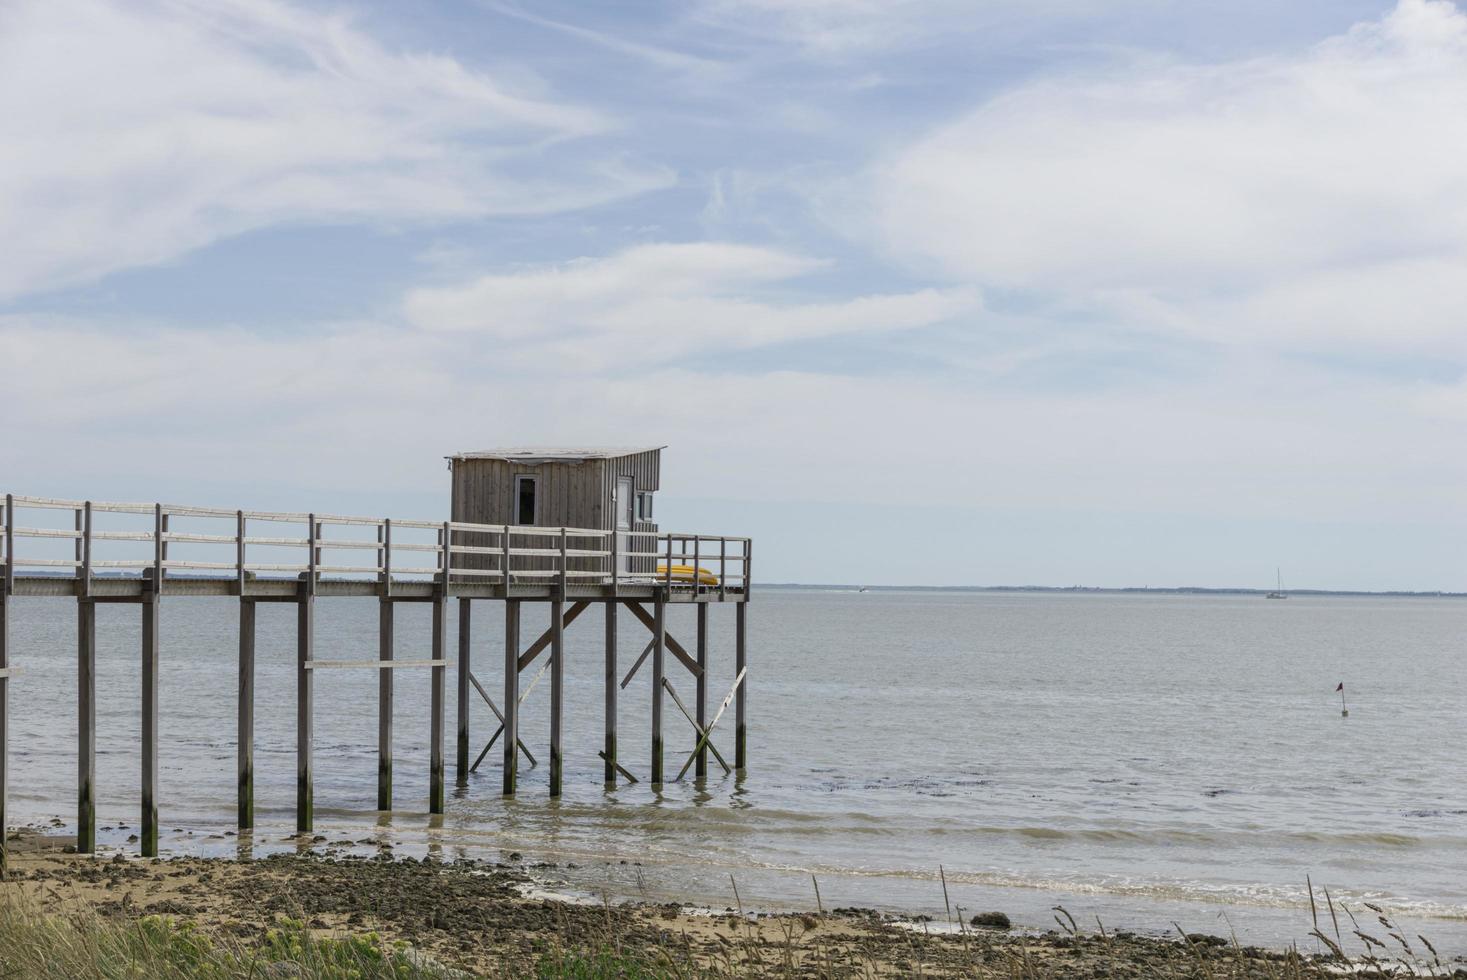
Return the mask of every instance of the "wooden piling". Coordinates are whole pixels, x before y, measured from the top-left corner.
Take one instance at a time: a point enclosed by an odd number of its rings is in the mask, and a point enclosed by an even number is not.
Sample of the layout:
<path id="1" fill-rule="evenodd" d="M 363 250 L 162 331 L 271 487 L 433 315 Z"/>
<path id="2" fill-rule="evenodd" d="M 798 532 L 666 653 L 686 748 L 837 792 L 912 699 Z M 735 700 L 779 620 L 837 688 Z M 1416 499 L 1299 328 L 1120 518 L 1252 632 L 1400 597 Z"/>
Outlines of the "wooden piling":
<path id="1" fill-rule="evenodd" d="M 431 657 L 435 664 L 431 669 L 430 746 L 430 788 L 429 811 L 432 815 L 445 813 L 445 773 L 443 752 L 446 669 L 446 625 L 448 599 L 446 586 L 436 595 L 432 604 L 432 650 Z"/>
<path id="2" fill-rule="evenodd" d="M 615 785 L 617 774 L 617 755 L 616 751 L 618 686 L 617 679 L 618 668 L 617 659 L 617 613 L 619 603 L 614 600 L 605 603 L 605 659 L 604 682 L 604 744 L 602 755 L 604 762 L 604 782 L 609 785 Z"/>
<path id="3" fill-rule="evenodd" d="M 377 809 L 381 811 L 391 810 L 393 803 L 393 757 L 394 669 L 382 668 L 378 670 L 378 738 Z M 390 599 L 382 598 L 379 602 L 379 662 L 391 662 L 394 658 L 394 604 Z"/>
<path id="4" fill-rule="evenodd" d="M 10 599 L 9 588 L 12 557 L 10 549 L 14 538 L 9 529 L 14 525 L 13 513 L 13 495 L 6 495 L 4 507 L 5 546 L 3 578 L 0 578 L 0 880 L 4 879 L 8 869 L 7 830 L 8 776 L 8 748 L 9 618 Z"/>
<path id="5" fill-rule="evenodd" d="M 562 756 L 564 669 L 564 600 L 557 597 L 550 602 L 551 630 L 552 634 L 550 670 L 551 676 L 551 732 L 549 793 L 552 798 L 559 797 L 562 791 L 563 760 Z"/>
<path id="6" fill-rule="evenodd" d="M 666 601 L 660 594 L 654 603 L 654 612 L 651 708 L 651 782 L 655 787 L 663 783 L 663 735 L 662 718 L 664 678 L 664 654 L 666 634 Z"/>
<path id="7" fill-rule="evenodd" d="M 745 770 L 747 761 L 746 744 L 746 692 L 749 686 L 746 676 L 744 683 L 739 685 L 736 693 L 735 718 L 736 727 L 735 768 L 740 774 Z M 736 672 L 740 675 L 744 674 L 747 666 L 746 651 L 747 627 L 747 601 L 742 601 L 735 604 L 736 630 Z"/>
<path id="8" fill-rule="evenodd" d="M 516 789 L 518 746 L 519 667 L 519 631 L 520 599 L 505 599 L 505 661 L 503 725 L 504 729 L 504 760 L 502 793 L 506 796 L 514 796 Z"/>
<path id="9" fill-rule="evenodd" d="M 469 715 L 470 697 L 471 645 L 471 599 L 462 598 L 458 600 L 459 606 L 457 682 L 457 727 L 456 786 L 466 787 L 468 783 L 470 744 L 470 720 Z"/>
<path id="10" fill-rule="evenodd" d="M 709 609 L 707 603 L 697 603 L 696 608 L 696 634 L 695 641 L 697 662 L 699 670 L 696 680 L 696 723 L 700 732 L 707 728 L 708 664 L 708 619 Z M 706 740 L 695 740 L 695 746 L 698 746 L 695 767 L 695 780 L 706 780 L 708 766 L 707 757 L 708 753 Z"/>
<path id="11" fill-rule="evenodd" d="M 159 628 L 160 600 L 162 581 L 155 570 L 144 570 L 155 572 L 144 585 L 148 590 L 142 600 L 142 665 L 141 778 L 141 836 L 140 849 L 143 857 L 157 857 L 159 836 L 157 786 L 158 780 L 159 660 L 160 638 Z"/>
<path id="12" fill-rule="evenodd" d="M 237 779 L 237 825 L 240 830 L 253 829 L 253 768 L 254 696 L 256 633 L 256 604 L 252 600 L 241 598 L 239 612 Z"/>
<path id="13" fill-rule="evenodd" d="M 96 737 L 96 607 L 93 600 L 84 598 L 78 601 L 78 790 L 77 851 L 84 854 L 93 853 L 95 848 L 95 801 L 94 797 Z"/>
<path id="14" fill-rule="evenodd" d="M 310 515 L 310 569 L 301 583 L 297 606 L 297 768 L 296 827 L 298 834 L 313 831 L 313 767 L 312 763 L 313 723 L 313 673 L 310 663 L 313 658 L 315 594 L 315 517 Z"/>

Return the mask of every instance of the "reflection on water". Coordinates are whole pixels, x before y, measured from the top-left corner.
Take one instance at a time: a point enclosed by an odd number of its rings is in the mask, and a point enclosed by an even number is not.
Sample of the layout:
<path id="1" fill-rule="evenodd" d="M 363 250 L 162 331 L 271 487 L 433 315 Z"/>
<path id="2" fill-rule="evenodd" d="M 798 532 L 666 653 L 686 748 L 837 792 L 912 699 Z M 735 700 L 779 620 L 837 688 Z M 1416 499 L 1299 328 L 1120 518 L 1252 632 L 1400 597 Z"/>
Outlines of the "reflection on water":
<path id="1" fill-rule="evenodd" d="M 715 762 L 708 782 L 602 787 L 600 617 L 568 629 L 565 798 L 546 799 L 546 766 L 522 768 L 519 798 L 501 799 L 498 747 L 437 819 L 428 817 L 428 672 L 398 674 L 393 814 L 375 814 L 376 678 L 366 671 L 324 672 L 316 681 L 316 828 L 328 843 L 370 854 L 391 843 L 395 853 L 542 863 L 550 885 L 617 897 L 682 898 L 719 907 L 731 904 L 730 873 L 748 904 L 811 907 L 811 873 L 818 875 L 826 906 L 871 905 L 929 913 L 942 908 L 938 863 L 963 907 L 1004 909 L 1019 923 L 1044 927 L 1056 902 L 1121 928 L 1183 927 L 1223 933 L 1222 912 L 1246 940 L 1276 941 L 1305 933 L 1305 874 L 1349 900 L 1386 902 L 1441 946 L 1467 951 L 1467 663 L 1458 655 L 1467 636 L 1467 602 L 1444 600 L 1140 596 L 762 591 L 751 608 L 750 774 L 725 778 Z M 255 835 L 234 837 L 235 607 L 226 599 L 164 602 L 161 807 L 164 849 L 257 855 L 294 846 L 294 609 L 262 605 L 259 614 Z M 75 603 L 25 598 L 15 603 L 14 661 L 28 672 L 12 686 L 12 821 L 70 818 L 75 788 Z M 101 842 L 124 847 L 138 807 L 137 610 L 99 606 L 98 810 Z M 376 605 L 370 599 L 318 602 L 317 657 L 349 659 L 375 655 Z M 649 671 L 621 693 L 620 761 L 646 777 Z M 732 608 L 713 608 L 711 704 L 715 707 L 733 682 Z M 476 608 L 474 656 L 480 678 L 497 678 L 502 632 L 497 603 Z M 400 657 L 427 656 L 428 609 L 400 607 L 396 616 Z M 548 684 L 526 702 L 521 734 L 533 751 L 548 741 Z M 676 773 L 695 735 L 675 709 L 666 712 L 668 766 Z M 492 714 L 475 700 L 473 755 L 496 728 Z M 687 642 L 692 610 L 672 609 L 668 628 Z M 641 650 L 640 626 L 623 616 L 622 651 Z M 1342 678 L 1351 694 L 1349 719 L 1341 719 L 1333 689 Z M 732 752 L 731 710 L 714 738 L 727 758 Z M 527 641 L 545 612 L 526 607 Z"/>

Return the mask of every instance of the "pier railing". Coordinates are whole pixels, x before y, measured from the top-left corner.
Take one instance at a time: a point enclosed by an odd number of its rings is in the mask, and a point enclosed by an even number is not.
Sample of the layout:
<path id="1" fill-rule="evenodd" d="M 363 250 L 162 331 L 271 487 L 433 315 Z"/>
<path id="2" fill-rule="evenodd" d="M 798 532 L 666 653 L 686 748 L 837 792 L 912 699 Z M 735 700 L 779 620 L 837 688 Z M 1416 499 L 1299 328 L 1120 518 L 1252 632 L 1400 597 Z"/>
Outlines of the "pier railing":
<path id="1" fill-rule="evenodd" d="M 87 595 L 94 577 L 139 574 L 160 582 L 174 573 L 234 581 L 242 595 L 247 579 L 295 577 L 314 585 L 326 577 L 378 582 L 386 590 L 394 579 L 426 579 L 448 586 L 458 583 L 561 585 L 660 586 L 677 595 L 708 598 L 746 595 L 751 579 L 752 546 L 750 538 L 655 531 L 502 525 L 226 509 L 162 503 L 117 503 L 5 495 L 0 557 L 8 595 L 18 569 L 77 580 L 79 594 Z M 46 526 L 44 518 L 22 525 L 17 512 L 29 510 L 70 513 L 72 527 Z"/>

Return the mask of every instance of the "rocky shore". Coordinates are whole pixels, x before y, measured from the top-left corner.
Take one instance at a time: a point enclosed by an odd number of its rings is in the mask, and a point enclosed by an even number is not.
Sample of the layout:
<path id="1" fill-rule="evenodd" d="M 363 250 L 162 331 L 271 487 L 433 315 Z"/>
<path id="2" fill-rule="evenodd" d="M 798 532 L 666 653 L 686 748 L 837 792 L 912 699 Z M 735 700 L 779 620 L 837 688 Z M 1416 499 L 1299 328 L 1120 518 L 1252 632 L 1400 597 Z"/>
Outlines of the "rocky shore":
<path id="1" fill-rule="evenodd" d="M 839 908 L 820 915 L 761 915 L 729 909 L 710 912 L 671 905 L 587 903 L 537 896 L 531 876 L 517 867 L 480 863 L 321 855 L 303 845 L 301 853 L 244 860 L 185 858 L 150 860 L 69 854 L 66 839 L 27 833 L 12 839 L 9 875 L 0 890 L 6 901 L 58 917 L 92 914 L 123 922 L 162 917 L 185 923 L 196 932 L 247 950 L 287 920 L 319 936 L 368 934 L 457 975 L 884 977 L 1315 977 L 1394 972 L 1396 965 L 1372 971 L 1370 963 L 1313 960 L 1296 954 L 1241 947 L 1218 937 L 1192 936 L 1177 940 L 1110 934 L 1022 934 L 1006 930 L 999 914 L 954 934 L 868 910 Z M 567 961 L 613 963 L 605 972 L 547 972 L 543 965 Z M 1467 976 L 1458 964 L 1419 962 L 1412 967 L 1422 974 Z"/>

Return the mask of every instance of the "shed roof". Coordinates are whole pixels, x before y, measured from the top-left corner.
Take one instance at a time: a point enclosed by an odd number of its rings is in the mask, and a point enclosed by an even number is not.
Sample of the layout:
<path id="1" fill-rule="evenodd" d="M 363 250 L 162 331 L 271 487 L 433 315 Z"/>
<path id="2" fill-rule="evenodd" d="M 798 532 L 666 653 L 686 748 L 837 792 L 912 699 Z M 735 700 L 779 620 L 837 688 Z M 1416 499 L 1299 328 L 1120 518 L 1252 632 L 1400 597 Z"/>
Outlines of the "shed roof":
<path id="1" fill-rule="evenodd" d="M 446 458 L 453 460 L 472 460 L 479 459 L 500 460 L 534 464 L 549 462 L 569 462 L 586 460 L 619 458 L 642 453 L 659 451 L 667 446 L 640 446 L 634 447 L 573 448 L 545 447 L 526 447 L 495 449 L 458 453 Z"/>

